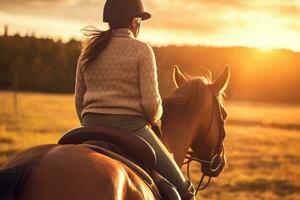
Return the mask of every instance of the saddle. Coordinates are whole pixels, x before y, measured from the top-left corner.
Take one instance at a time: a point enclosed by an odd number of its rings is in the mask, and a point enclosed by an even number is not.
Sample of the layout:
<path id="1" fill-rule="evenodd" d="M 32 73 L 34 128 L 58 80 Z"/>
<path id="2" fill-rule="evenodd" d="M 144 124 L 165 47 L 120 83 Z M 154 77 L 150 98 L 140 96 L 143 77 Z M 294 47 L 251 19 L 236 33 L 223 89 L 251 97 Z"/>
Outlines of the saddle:
<path id="1" fill-rule="evenodd" d="M 96 126 L 94 127 L 82 127 L 71 130 L 65 133 L 61 139 L 59 140 L 58 144 L 82 144 L 86 143 L 93 144 L 97 146 L 97 142 L 101 147 L 100 143 L 105 144 L 106 142 L 106 146 L 110 146 L 110 149 L 114 151 L 120 151 L 116 153 L 120 153 L 129 157 L 129 159 L 134 161 L 140 165 L 145 169 L 152 169 L 155 165 L 156 160 L 156 156 L 154 151 L 150 145 L 143 139 L 139 137 L 135 136 L 131 134 L 125 133 L 123 131 L 107 127 Z"/>
<path id="2" fill-rule="evenodd" d="M 152 191 L 155 196 L 159 199 L 168 199 L 181 200 L 174 186 L 168 181 L 154 170 L 156 159 L 156 155 L 152 147 L 142 138 L 129 133 L 125 133 L 120 130 L 107 127 L 96 126 L 94 127 L 82 127 L 70 130 L 71 131 L 66 132 L 58 142 L 58 144 L 64 145 L 65 144 L 77 144 L 120 161 L 137 173 L 144 181 Z"/>

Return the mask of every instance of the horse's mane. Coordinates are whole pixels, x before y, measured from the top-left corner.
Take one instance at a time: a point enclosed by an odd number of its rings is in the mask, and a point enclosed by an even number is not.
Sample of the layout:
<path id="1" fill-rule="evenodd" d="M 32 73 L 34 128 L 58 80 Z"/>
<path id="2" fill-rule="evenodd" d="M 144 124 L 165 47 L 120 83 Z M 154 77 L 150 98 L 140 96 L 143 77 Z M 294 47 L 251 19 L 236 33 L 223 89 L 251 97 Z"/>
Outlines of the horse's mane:
<path id="1" fill-rule="evenodd" d="M 5 165 L 0 168 L 0 199 L 8 200 L 18 199 L 18 195 L 20 194 L 27 179 L 30 173 L 33 168 L 37 163 L 47 152 L 55 146 L 53 145 L 41 145 L 43 146 L 38 146 L 24 151 L 17 154 L 8 161 Z"/>
<path id="2" fill-rule="evenodd" d="M 187 75 L 185 75 L 187 79 L 187 81 L 180 86 L 180 87 L 176 89 L 170 94 L 163 98 L 163 104 L 164 112 L 168 113 L 172 112 L 173 115 L 175 111 L 177 115 L 178 114 L 185 115 L 187 119 L 192 117 L 192 115 L 193 111 L 198 110 L 203 106 L 202 101 L 205 87 L 206 87 L 212 83 L 212 81 L 210 77 L 206 76 L 202 76 L 194 77 Z M 217 96 L 217 97 L 221 105 L 223 104 L 223 98 L 225 94 L 222 90 L 219 96 Z"/>

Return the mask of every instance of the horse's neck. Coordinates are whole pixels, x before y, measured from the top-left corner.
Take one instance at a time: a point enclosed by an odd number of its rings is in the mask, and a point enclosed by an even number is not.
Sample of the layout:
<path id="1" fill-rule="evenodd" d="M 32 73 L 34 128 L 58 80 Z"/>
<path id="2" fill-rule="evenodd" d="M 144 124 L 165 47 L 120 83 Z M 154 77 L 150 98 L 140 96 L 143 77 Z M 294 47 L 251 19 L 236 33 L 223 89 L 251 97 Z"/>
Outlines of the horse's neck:
<path id="1" fill-rule="evenodd" d="M 175 160 L 179 167 L 181 167 L 183 163 L 185 157 L 191 145 L 194 138 L 194 134 L 196 130 L 195 121 L 194 119 L 189 120 L 185 119 L 183 119 L 183 115 L 177 114 L 172 113 L 174 112 L 169 112 L 166 110 L 162 119 L 162 131 L 163 135 L 162 137 L 162 141 L 170 152 L 173 154 Z M 165 105 L 164 110 L 168 107 L 166 106 Z"/>

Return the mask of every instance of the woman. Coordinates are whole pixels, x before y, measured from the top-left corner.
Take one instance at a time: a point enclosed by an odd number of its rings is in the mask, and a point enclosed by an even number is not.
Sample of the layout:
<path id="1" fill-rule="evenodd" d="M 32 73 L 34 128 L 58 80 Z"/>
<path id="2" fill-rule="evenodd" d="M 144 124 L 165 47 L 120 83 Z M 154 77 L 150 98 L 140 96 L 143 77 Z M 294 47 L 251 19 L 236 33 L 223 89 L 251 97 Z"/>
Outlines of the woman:
<path id="1" fill-rule="evenodd" d="M 186 181 L 179 168 L 168 151 L 147 124 L 155 125 L 159 121 L 162 114 L 162 103 L 158 88 L 156 61 L 154 55 L 152 48 L 147 44 L 136 39 L 139 33 L 141 21 L 151 18 L 150 13 L 144 12 L 141 0 L 107 0 L 104 10 L 104 22 L 109 23 L 109 30 L 104 32 L 98 31 L 93 31 L 90 35 L 92 36 L 83 49 L 79 59 L 76 76 L 75 97 L 75 101 L 77 114 L 83 126 L 107 126 L 124 130 L 124 134 L 134 134 L 146 140 L 153 148 L 157 155 L 157 159 L 156 170 L 166 178 L 176 187 L 183 199 L 194 199 L 193 188 L 190 183 Z"/>

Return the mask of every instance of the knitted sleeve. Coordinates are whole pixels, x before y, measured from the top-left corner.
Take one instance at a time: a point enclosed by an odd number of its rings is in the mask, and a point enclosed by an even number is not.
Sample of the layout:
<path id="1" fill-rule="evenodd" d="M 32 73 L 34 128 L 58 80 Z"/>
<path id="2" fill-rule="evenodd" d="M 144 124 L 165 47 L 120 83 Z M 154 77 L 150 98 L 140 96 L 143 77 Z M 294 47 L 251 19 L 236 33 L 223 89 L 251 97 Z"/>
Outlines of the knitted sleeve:
<path id="1" fill-rule="evenodd" d="M 86 86 L 84 80 L 83 73 L 81 68 L 81 64 L 80 59 L 77 64 L 76 74 L 75 89 L 75 95 L 74 93 L 75 99 L 75 106 L 77 115 L 81 123 L 82 123 L 82 118 L 81 113 L 83 109 L 83 103 L 84 95 L 86 90 Z"/>
<path id="2" fill-rule="evenodd" d="M 143 108 L 146 116 L 149 123 L 156 123 L 161 118 L 162 114 L 162 101 L 159 92 L 157 74 L 157 68 L 154 53 L 150 45 L 145 45 L 145 47 L 141 51 L 139 59 L 139 75 L 140 89 L 142 105 Z"/>

